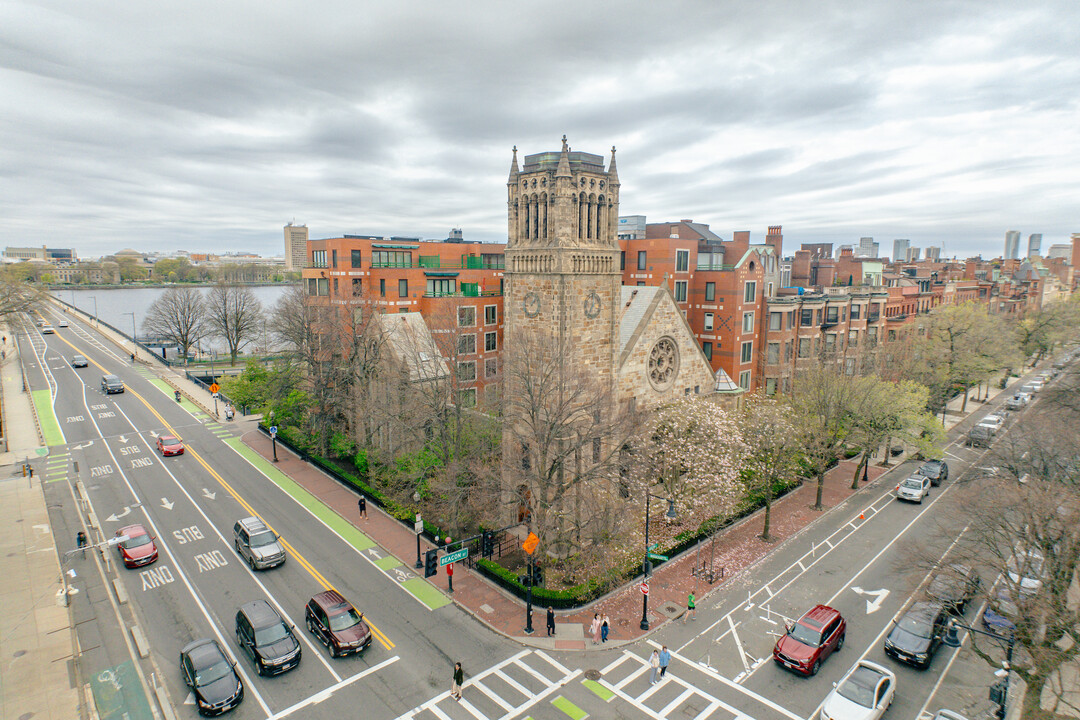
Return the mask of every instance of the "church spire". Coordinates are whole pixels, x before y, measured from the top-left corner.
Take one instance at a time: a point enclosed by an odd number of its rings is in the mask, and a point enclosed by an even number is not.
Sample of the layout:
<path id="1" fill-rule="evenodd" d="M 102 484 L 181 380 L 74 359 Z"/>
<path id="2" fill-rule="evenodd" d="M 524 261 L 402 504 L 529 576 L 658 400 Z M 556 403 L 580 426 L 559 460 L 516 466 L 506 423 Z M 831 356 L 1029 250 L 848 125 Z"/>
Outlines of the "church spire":
<path id="1" fill-rule="evenodd" d="M 609 179 L 609 183 L 618 183 L 618 179 L 615 156 L 616 150 L 614 144 L 611 149 L 611 158 L 608 170 Z"/>
<path id="2" fill-rule="evenodd" d="M 515 183 L 519 172 L 517 156 L 517 148 L 515 144 L 513 147 L 513 157 L 508 182 Z"/>
<path id="3" fill-rule="evenodd" d="M 569 149 L 565 133 L 562 137 L 562 148 L 557 169 L 555 175 L 556 178 L 561 177 L 571 177 L 569 161 Z"/>

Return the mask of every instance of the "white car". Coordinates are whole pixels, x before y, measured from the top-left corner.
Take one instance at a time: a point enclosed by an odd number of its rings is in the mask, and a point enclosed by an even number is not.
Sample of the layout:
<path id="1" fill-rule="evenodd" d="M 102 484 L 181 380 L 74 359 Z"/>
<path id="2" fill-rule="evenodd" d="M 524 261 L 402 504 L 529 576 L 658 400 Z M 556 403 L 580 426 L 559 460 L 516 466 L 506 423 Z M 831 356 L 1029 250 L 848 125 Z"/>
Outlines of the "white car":
<path id="1" fill-rule="evenodd" d="M 63 328 L 68 328 L 69 324 L 67 320 L 60 320 L 58 324 L 58 327 Z"/>
<path id="2" fill-rule="evenodd" d="M 928 496 L 930 492 L 931 484 L 930 478 L 917 474 L 908 477 L 897 486 L 895 492 L 898 500 L 904 500 L 914 502 L 921 504 L 924 498 Z"/>
<path id="3" fill-rule="evenodd" d="M 977 425 L 990 428 L 995 434 L 1003 427 L 1005 420 L 1004 416 L 995 414 L 991 414 L 984 417 Z"/>
<path id="4" fill-rule="evenodd" d="M 41 328 L 41 334 L 55 334 L 55 329 L 50 325 L 46 325 Z"/>
<path id="5" fill-rule="evenodd" d="M 895 697 L 896 676 L 891 671 L 880 665 L 861 659 L 834 687 L 823 703 L 820 715 L 821 720 L 877 720 L 881 718 Z"/>
<path id="6" fill-rule="evenodd" d="M 1036 393 L 1042 390 L 1045 384 L 1044 380 L 1040 378 L 1037 378 L 1032 380 L 1025 384 L 1024 389 L 1031 387 Z"/>
<path id="7" fill-rule="evenodd" d="M 1012 584 L 1019 588 L 1020 597 L 1029 597 L 1038 593 L 1041 588 L 1045 574 L 1043 554 L 1037 549 L 1032 549 L 1027 551 L 1019 550 L 1007 563 L 1008 577 Z"/>

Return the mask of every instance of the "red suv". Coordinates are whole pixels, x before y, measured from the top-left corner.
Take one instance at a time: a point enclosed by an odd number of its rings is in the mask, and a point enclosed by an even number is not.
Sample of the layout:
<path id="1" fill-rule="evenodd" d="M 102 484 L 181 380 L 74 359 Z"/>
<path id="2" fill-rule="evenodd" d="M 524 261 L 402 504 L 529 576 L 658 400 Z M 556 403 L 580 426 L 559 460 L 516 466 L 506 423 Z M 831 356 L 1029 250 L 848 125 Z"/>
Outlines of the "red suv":
<path id="1" fill-rule="evenodd" d="M 327 646 L 332 657 L 361 652 L 371 644 L 372 635 L 368 626 L 363 619 L 363 614 L 359 612 L 335 590 L 327 590 L 316 595 L 308 602 L 305 613 L 308 630 Z"/>
<path id="2" fill-rule="evenodd" d="M 846 633 L 846 623 L 838 611 L 825 605 L 817 605 L 788 627 L 786 633 L 777 640 L 773 652 L 773 658 L 781 666 L 805 675 L 815 675 L 822 664 L 832 652 L 840 650 L 844 644 Z"/>

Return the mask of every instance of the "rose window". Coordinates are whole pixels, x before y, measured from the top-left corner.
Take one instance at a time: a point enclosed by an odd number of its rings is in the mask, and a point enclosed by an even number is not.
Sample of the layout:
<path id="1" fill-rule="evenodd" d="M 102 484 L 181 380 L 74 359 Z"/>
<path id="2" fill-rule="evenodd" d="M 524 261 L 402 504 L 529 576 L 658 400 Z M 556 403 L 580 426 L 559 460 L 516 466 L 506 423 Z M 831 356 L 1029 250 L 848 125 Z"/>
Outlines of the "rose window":
<path id="1" fill-rule="evenodd" d="M 677 346 L 671 338 L 663 337 L 651 348 L 648 364 L 648 376 L 650 382 L 656 390 L 665 390 L 673 384 L 679 370 L 679 355 Z"/>

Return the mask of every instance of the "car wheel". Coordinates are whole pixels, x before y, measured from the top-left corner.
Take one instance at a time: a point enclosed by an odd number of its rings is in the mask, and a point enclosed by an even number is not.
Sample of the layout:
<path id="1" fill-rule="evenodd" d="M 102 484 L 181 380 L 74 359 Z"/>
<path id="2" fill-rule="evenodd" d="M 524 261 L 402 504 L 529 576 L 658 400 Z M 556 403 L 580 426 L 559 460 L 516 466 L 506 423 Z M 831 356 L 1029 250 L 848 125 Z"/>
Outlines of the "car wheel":
<path id="1" fill-rule="evenodd" d="M 330 656 L 333 658 L 337 658 L 339 655 L 335 645 L 331 642 L 328 642 L 327 644 Z"/>
<path id="2" fill-rule="evenodd" d="M 316 635 L 312 619 L 308 616 L 306 623 L 308 631 L 313 635 Z"/>
<path id="3" fill-rule="evenodd" d="M 820 669 L 821 664 L 820 660 L 816 660 L 810 670 L 810 675 L 815 676 Z"/>
<path id="4" fill-rule="evenodd" d="M 837 652 L 843 648 L 846 638 L 846 633 L 840 637 L 837 644 L 836 649 Z"/>

